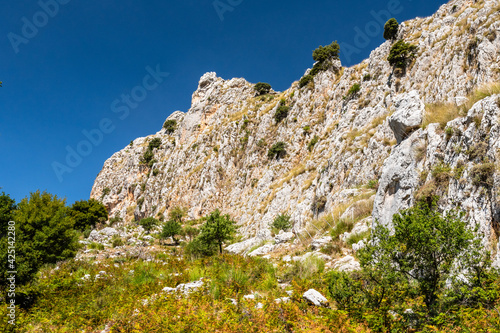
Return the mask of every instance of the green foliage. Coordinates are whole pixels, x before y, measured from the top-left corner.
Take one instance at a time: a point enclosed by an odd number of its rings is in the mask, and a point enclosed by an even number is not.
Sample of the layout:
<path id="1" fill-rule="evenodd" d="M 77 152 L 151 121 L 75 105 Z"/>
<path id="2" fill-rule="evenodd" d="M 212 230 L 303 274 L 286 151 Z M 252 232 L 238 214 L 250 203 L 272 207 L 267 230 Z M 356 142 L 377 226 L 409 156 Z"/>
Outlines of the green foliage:
<path id="1" fill-rule="evenodd" d="M 307 146 L 308 151 L 312 152 L 312 151 L 314 147 L 318 142 L 319 140 L 319 136 L 315 135 L 309 142 Z"/>
<path id="2" fill-rule="evenodd" d="M 152 167 L 155 162 L 156 162 L 154 159 L 154 154 L 152 150 L 148 149 L 146 151 L 141 158 L 140 163 L 143 164 L 148 165 L 146 166 Z"/>
<path id="3" fill-rule="evenodd" d="M 288 231 L 292 226 L 292 224 L 290 221 L 290 216 L 285 214 L 279 214 L 274 220 L 272 224 L 272 227 L 278 230 Z"/>
<path id="4" fill-rule="evenodd" d="M 167 119 L 163 125 L 164 130 L 165 129 L 167 134 L 171 134 L 176 130 L 177 126 L 177 121 L 172 119 L 168 120 Z"/>
<path id="5" fill-rule="evenodd" d="M 441 215 L 437 210 L 435 204 L 437 197 L 432 203 L 420 202 L 414 207 L 403 211 L 393 217 L 394 234 L 388 228 L 379 224 L 373 229 L 372 236 L 373 242 L 358 253 L 362 265 L 382 272 L 397 272 L 399 278 L 415 284 L 419 293 L 423 296 L 427 310 L 432 314 L 436 314 L 439 299 L 445 290 L 446 281 L 456 282 L 460 274 L 469 275 L 475 271 L 484 271 L 485 257 L 481 250 L 480 240 L 475 237 L 473 232 L 467 228 L 467 224 L 461 220 L 461 216 L 454 212 L 448 212 L 446 216 Z"/>
<path id="6" fill-rule="evenodd" d="M 365 74 L 363 77 L 363 81 L 365 82 L 366 81 L 370 81 L 372 77 L 371 78 L 371 74 L 367 73 L 369 74 Z"/>
<path id="7" fill-rule="evenodd" d="M 268 157 L 269 159 L 280 158 L 284 157 L 286 154 L 286 143 L 282 142 L 276 142 L 268 151 Z"/>
<path id="8" fill-rule="evenodd" d="M 16 244 L 15 269 L 17 273 L 16 282 L 20 285 L 25 284 L 33 279 L 38 270 L 45 264 L 52 264 L 73 257 L 76 253 L 78 248 L 77 235 L 73 227 L 73 221 L 68 215 L 68 210 L 65 204 L 65 200 L 61 200 L 57 196 L 44 192 L 37 191 L 30 194 L 29 198 L 22 199 L 14 213 Z M 2 238 L 0 245 L 0 257 L 3 263 L 7 263 L 7 238 Z M 1 284 L 7 283 L 6 277 L 8 268 L 6 264 L 1 264 L 0 268 Z"/>
<path id="9" fill-rule="evenodd" d="M 347 95 L 348 97 L 352 97 L 359 93 L 361 87 L 359 83 L 356 83 L 352 85 L 348 91 Z"/>
<path id="10" fill-rule="evenodd" d="M 339 45 L 336 41 L 331 44 L 327 46 L 323 47 L 324 46 L 319 46 L 318 48 L 313 51 L 313 60 L 321 63 L 331 58 L 338 59 L 339 57 L 339 53 L 340 49 Z"/>
<path id="11" fill-rule="evenodd" d="M 288 114 L 290 107 L 285 105 L 285 101 L 281 99 L 280 104 L 276 111 L 274 115 L 274 119 L 276 123 L 279 123 L 280 122 L 288 116 Z"/>
<path id="12" fill-rule="evenodd" d="M 176 222 L 180 224 L 184 223 L 183 222 L 184 217 L 187 215 L 187 209 L 183 207 L 177 206 L 176 205 L 169 213 L 169 219 Z"/>
<path id="13" fill-rule="evenodd" d="M 175 220 L 168 220 L 164 225 L 162 231 L 160 235 L 161 238 L 164 239 L 171 237 L 177 245 L 178 241 L 175 237 L 176 236 L 181 234 L 182 232 L 182 228 L 180 224 L 180 223 Z"/>
<path id="14" fill-rule="evenodd" d="M 404 42 L 404 40 L 400 40 L 394 44 L 391 48 L 390 53 L 387 59 L 389 61 L 390 65 L 400 69 L 406 69 L 407 65 L 416 57 L 416 53 L 418 49 L 418 47 L 409 43 Z"/>
<path id="15" fill-rule="evenodd" d="M 0 237 L 6 236 L 7 232 L 8 222 L 12 220 L 14 212 L 16 207 L 14 198 L 13 200 L 10 196 L 4 192 L 2 192 L 2 195 L 0 195 Z"/>
<path id="16" fill-rule="evenodd" d="M 226 242 L 232 239 L 237 229 L 235 221 L 231 220 L 230 215 L 222 215 L 218 209 L 209 214 L 206 218 L 206 222 L 202 226 L 200 230 L 200 234 L 197 238 L 202 244 L 208 248 L 213 244 L 217 244 L 220 253 L 222 253 L 222 245 Z"/>
<path id="17" fill-rule="evenodd" d="M 160 138 L 155 138 L 151 140 L 148 145 L 148 150 L 152 150 L 160 147 L 162 142 Z"/>
<path id="18" fill-rule="evenodd" d="M 89 199 L 75 202 L 68 210 L 68 214 L 74 222 L 74 228 L 78 230 L 83 231 L 90 228 L 94 228 L 97 223 L 101 223 L 105 222 L 108 218 L 108 213 L 106 207 L 100 202 L 94 199 Z"/>
<path id="19" fill-rule="evenodd" d="M 331 232 L 331 238 L 335 240 L 340 238 L 338 237 L 346 232 L 349 232 L 353 229 L 354 225 L 352 221 L 344 219 L 341 219 L 336 223 Z"/>
<path id="20" fill-rule="evenodd" d="M 395 18 L 391 18 L 385 23 L 384 28 L 384 33 L 383 35 L 384 39 L 388 40 L 392 40 L 396 38 L 397 36 L 398 31 L 399 27 L 399 24 Z"/>
<path id="21" fill-rule="evenodd" d="M 264 95 L 269 93 L 271 89 L 271 85 L 267 83 L 260 82 L 256 84 L 255 83 L 254 89 L 257 93 L 257 96 Z"/>
<path id="22" fill-rule="evenodd" d="M 308 85 L 308 84 L 314 80 L 314 76 L 310 74 L 306 75 L 305 75 L 300 79 L 299 84 L 299 88 L 301 88 Z"/>
<path id="23" fill-rule="evenodd" d="M 150 217 L 142 219 L 139 221 L 139 225 L 143 227 L 145 231 L 149 233 L 153 228 L 159 224 L 159 221 L 156 219 L 152 217 Z"/>

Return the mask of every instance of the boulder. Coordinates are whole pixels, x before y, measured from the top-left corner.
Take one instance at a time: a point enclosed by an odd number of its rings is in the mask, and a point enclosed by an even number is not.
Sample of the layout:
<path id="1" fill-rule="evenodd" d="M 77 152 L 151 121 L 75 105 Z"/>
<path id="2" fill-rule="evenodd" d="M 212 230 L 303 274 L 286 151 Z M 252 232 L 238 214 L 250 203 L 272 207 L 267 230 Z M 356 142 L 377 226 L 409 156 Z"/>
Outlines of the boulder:
<path id="1" fill-rule="evenodd" d="M 303 296 L 304 299 L 315 306 L 329 307 L 328 306 L 328 300 L 321 294 L 317 291 L 313 289 L 310 289 L 304 293 Z"/>
<path id="2" fill-rule="evenodd" d="M 394 133 L 398 144 L 408 137 L 411 132 L 420 127 L 422 123 L 425 110 L 425 106 L 416 90 L 411 91 L 411 92 L 399 95 L 394 102 L 395 112 L 387 119 L 390 127 Z"/>

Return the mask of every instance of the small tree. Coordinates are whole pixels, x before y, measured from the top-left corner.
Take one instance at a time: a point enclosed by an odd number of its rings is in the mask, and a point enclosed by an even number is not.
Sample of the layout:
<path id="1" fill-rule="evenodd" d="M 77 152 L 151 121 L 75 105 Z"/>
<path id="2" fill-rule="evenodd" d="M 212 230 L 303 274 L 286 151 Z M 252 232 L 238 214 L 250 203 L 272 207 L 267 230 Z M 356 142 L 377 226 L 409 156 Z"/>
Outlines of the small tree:
<path id="1" fill-rule="evenodd" d="M 271 159 L 284 157 L 286 154 L 286 143 L 282 142 L 276 142 L 268 151 L 268 158 Z"/>
<path id="2" fill-rule="evenodd" d="M 139 225 L 143 227 L 146 232 L 149 233 L 153 228 L 159 224 L 159 221 L 156 219 L 152 217 L 148 217 L 148 218 L 141 219 L 139 222 Z"/>
<path id="3" fill-rule="evenodd" d="M 167 119 L 163 125 L 164 130 L 165 129 L 167 134 L 171 134 L 176 130 L 177 124 L 176 120 L 170 119 L 168 121 Z"/>
<path id="4" fill-rule="evenodd" d="M 158 148 L 160 147 L 162 142 L 160 138 L 154 138 L 149 142 L 148 147 L 149 150 L 154 150 L 152 149 Z"/>
<path id="5" fill-rule="evenodd" d="M 264 95 L 269 93 L 271 89 L 271 85 L 267 83 L 260 82 L 256 84 L 255 84 L 254 88 L 257 93 L 257 96 Z"/>
<path id="6" fill-rule="evenodd" d="M 274 220 L 272 224 L 272 227 L 278 230 L 288 231 L 292 226 L 291 222 L 290 221 L 290 216 L 285 214 L 279 214 Z"/>
<path id="7" fill-rule="evenodd" d="M 384 33 L 383 35 L 384 39 L 388 40 L 392 40 L 396 38 L 397 36 L 398 31 L 399 27 L 399 24 L 395 18 L 391 18 L 385 23 L 384 28 Z"/>
<path id="8" fill-rule="evenodd" d="M 447 281 L 456 281 L 457 275 L 485 271 L 481 268 L 486 262 L 481 250 L 480 241 L 474 237 L 473 231 L 469 230 L 458 214 L 449 211 L 445 217 L 436 210 L 436 197 L 430 205 L 425 202 L 420 202 L 414 207 L 403 211 L 393 217 L 394 232 L 379 224 L 372 230 L 372 240 L 366 248 L 358 252 L 363 268 L 371 268 L 379 272 L 397 272 L 409 282 L 416 283 L 420 292 L 423 296 L 427 308 L 431 313 L 435 313 L 437 301 L 444 289 Z"/>
<path id="9" fill-rule="evenodd" d="M 391 49 L 388 58 L 389 63 L 396 68 L 405 69 L 411 60 L 412 60 L 416 57 L 416 53 L 418 49 L 418 47 L 409 43 L 404 42 L 404 40 L 400 40 L 394 44 Z"/>
<path id="10" fill-rule="evenodd" d="M 183 207 L 177 206 L 176 205 L 169 213 L 169 219 L 173 221 L 175 221 L 180 224 L 184 223 L 183 222 L 184 217 L 187 215 L 187 209 Z"/>
<path id="11" fill-rule="evenodd" d="M 68 215 L 70 216 L 74 223 L 74 228 L 81 231 L 88 229 L 94 228 L 98 222 L 105 222 L 108 218 L 108 213 L 106 207 L 100 202 L 94 199 L 89 199 L 75 202 L 68 211 Z"/>
<path id="12" fill-rule="evenodd" d="M 201 228 L 200 234 L 197 238 L 200 242 L 208 247 L 212 244 L 216 244 L 219 249 L 219 253 L 222 253 L 222 245 L 226 242 L 232 239 L 236 231 L 236 222 L 232 220 L 229 215 L 221 215 L 220 211 L 217 209 L 208 216 L 206 217 L 206 221 Z"/>
<path id="13" fill-rule="evenodd" d="M 337 59 L 339 58 L 339 54 L 340 48 L 339 44 L 335 41 L 330 44 L 331 45 L 325 46 L 320 46 L 316 49 L 313 52 L 313 60 L 317 61 L 321 63 L 331 58 Z"/>
<path id="14" fill-rule="evenodd" d="M 179 235 L 182 233 L 182 228 L 180 224 L 176 221 L 174 220 L 170 220 L 165 223 L 163 227 L 162 232 L 160 235 L 161 238 L 164 239 L 171 237 L 176 244 L 178 244 L 178 240 L 174 236 Z"/>

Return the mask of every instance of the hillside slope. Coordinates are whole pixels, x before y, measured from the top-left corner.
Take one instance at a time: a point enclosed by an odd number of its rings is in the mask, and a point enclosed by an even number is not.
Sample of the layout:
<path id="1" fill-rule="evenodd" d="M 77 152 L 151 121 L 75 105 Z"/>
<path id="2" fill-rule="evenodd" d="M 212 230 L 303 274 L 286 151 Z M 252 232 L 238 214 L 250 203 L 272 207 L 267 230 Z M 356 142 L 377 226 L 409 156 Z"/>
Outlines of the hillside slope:
<path id="1" fill-rule="evenodd" d="M 114 217 L 118 215 L 126 221 L 138 220 L 144 217 L 166 215 L 169 209 L 178 205 L 188 207 L 190 218 L 197 218 L 217 208 L 230 215 L 238 221 L 244 242 L 230 246 L 234 252 L 241 252 L 271 239 L 271 223 L 279 213 L 291 215 L 296 235 L 306 231 L 310 238 L 323 234 L 321 228 L 311 227 L 311 221 L 332 221 L 357 214 L 367 223 L 371 219 L 356 211 L 361 205 L 374 207 L 373 217 L 386 224 L 398 209 L 412 205 L 415 197 L 435 193 L 442 195 L 440 203 L 443 210 L 459 206 L 466 209 L 469 221 L 480 224 L 485 245 L 497 248 L 499 234 L 497 193 L 500 189 L 500 180 L 496 173 L 500 115 L 496 82 L 500 82 L 500 6 L 497 0 L 474 1 L 456 0 L 444 5 L 432 17 L 416 19 L 402 23 L 397 37 L 418 46 L 418 55 L 405 72 L 397 71 L 386 61 L 393 42 L 387 41 L 371 53 L 369 58 L 356 66 L 345 68 L 336 60 L 328 70 L 316 74 L 314 82 L 300 89 L 296 81 L 288 90 L 256 97 L 252 84 L 240 78 L 225 81 L 212 72 L 202 76 L 188 112 L 175 112 L 167 119 L 176 121 L 176 128 L 171 134 L 165 128 L 147 138 L 139 138 L 107 160 L 92 189 L 91 197 L 102 200 Z M 140 162 L 152 138 L 160 138 L 161 146 L 153 150 L 156 162 L 150 167 Z M 286 156 L 269 159 L 268 150 L 277 142 L 286 142 Z M 290 108 L 287 118 L 277 124 L 273 117 L 282 100 Z M 489 178 L 477 181 L 479 167 L 487 163 Z M 361 88 L 359 92 L 349 95 L 348 91 L 356 82 Z M 441 165 L 448 174 L 442 177 L 434 170 Z M 393 131 L 403 136 L 397 141 Z M 377 191 L 373 190 L 378 180 L 380 185 Z"/>

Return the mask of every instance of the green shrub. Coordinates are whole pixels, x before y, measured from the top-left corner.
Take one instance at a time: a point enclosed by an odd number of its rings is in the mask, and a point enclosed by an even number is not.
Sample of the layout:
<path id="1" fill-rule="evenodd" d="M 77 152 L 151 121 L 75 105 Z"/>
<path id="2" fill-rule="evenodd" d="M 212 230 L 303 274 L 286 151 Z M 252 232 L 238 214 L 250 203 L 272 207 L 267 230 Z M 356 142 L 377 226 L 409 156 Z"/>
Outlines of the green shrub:
<path id="1" fill-rule="evenodd" d="M 365 74 L 363 77 L 363 81 L 370 81 L 371 79 L 371 74 L 367 73 L 369 74 Z"/>
<path id="2" fill-rule="evenodd" d="M 75 202 L 68 210 L 68 214 L 72 219 L 74 224 L 74 228 L 78 230 L 83 231 L 89 228 L 93 229 L 98 222 L 104 223 L 108 218 L 108 213 L 106 207 L 100 202 L 94 199 L 89 199 Z"/>
<path id="3" fill-rule="evenodd" d="M 149 150 L 154 150 L 152 149 L 159 148 L 161 146 L 162 142 L 160 138 L 154 138 L 149 142 L 148 147 Z"/>
<path id="4" fill-rule="evenodd" d="M 291 222 L 290 221 L 290 216 L 285 214 L 279 214 L 274 220 L 271 226 L 276 229 L 279 230 L 288 231 L 292 226 Z"/>
<path id="5" fill-rule="evenodd" d="M 290 107 L 285 105 L 281 104 L 277 109 L 274 115 L 274 119 L 276 123 L 278 123 L 280 122 L 288 116 L 288 114 Z"/>
<path id="6" fill-rule="evenodd" d="M 282 142 L 276 142 L 268 151 L 268 157 L 269 159 L 280 158 L 284 157 L 286 154 L 286 143 Z"/>
<path id="7" fill-rule="evenodd" d="M 345 233 L 345 232 L 349 232 L 353 229 L 354 225 L 353 221 L 352 221 L 345 219 L 341 219 L 336 223 L 331 232 L 331 236 L 333 240 L 339 239 L 339 236 Z"/>
<path id="8" fill-rule="evenodd" d="M 338 59 L 339 57 L 339 53 L 340 49 L 339 45 L 336 41 L 331 44 L 327 46 L 323 47 L 324 46 L 319 46 L 318 48 L 313 51 L 313 60 L 321 63 L 331 58 Z"/>
<path id="9" fill-rule="evenodd" d="M 171 237 L 177 245 L 178 241 L 175 237 L 176 236 L 181 234 L 182 232 L 182 228 L 179 222 L 178 222 L 174 220 L 168 220 L 164 225 L 162 231 L 160 235 L 161 238 L 164 239 Z"/>
<path id="10" fill-rule="evenodd" d="M 267 83 L 260 82 L 256 84 L 255 83 L 254 89 L 257 93 L 257 96 L 264 95 L 269 93 L 271 89 L 271 85 Z"/>
<path id="11" fill-rule="evenodd" d="M 392 40 L 396 38 L 397 36 L 398 31 L 399 27 L 399 24 L 395 18 L 391 18 L 385 23 L 384 28 L 384 33 L 383 35 L 384 39 L 388 40 Z"/>
<path id="12" fill-rule="evenodd" d="M 172 134 L 176 129 L 177 125 L 177 121 L 172 119 L 168 120 L 166 120 L 163 126 L 163 127 L 166 131 L 167 134 Z"/>
<path id="13" fill-rule="evenodd" d="M 486 163 L 478 164 L 473 167 L 471 173 L 472 177 L 474 186 L 482 186 L 488 188 L 493 187 L 493 176 L 495 172 L 495 164 L 488 162 Z"/>
<path id="14" fill-rule="evenodd" d="M 303 134 L 305 135 L 310 133 L 311 131 L 311 129 L 309 125 L 305 125 L 303 128 Z"/>
<path id="15" fill-rule="evenodd" d="M 307 146 L 307 148 L 311 153 L 312 151 L 313 150 L 315 145 L 317 144 L 319 140 L 319 136 L 315 135 L 309 142 Z"/>
<path id="16" fill-rule="evenodd" d="M 409 43 L 404 42 L 404 40 L 400 40 L 394 44 L 391 48 L 390 53 L 387 59 L 389 61 L 390 65 L 403 70 L 406 69 L 407 65 L 416 57 L 416 53 L 418 49 L 418 47 Z"/>
<path id="17" fill-rule="evenodd" d="M 148 218 L 141 219 L 139 222 L 139 225 L 143 227 L 146 232 L 149 233 L 153 228 L 159 224 L 159 221 L 156 219 L 152 217 L 148 217 Z"/>
<path id="18" fill-rule="evenodd" d="M 111 243 L 113 248 L 114 248 L 125 245 L 122 239 L 119 235 L 113 235 Z"/>
<path id="19" fill-rule="evenodd" d="M 148 167 L 152 167 L 155 162 L 156 162 L 154 159 L 154 154 L 152 150 L 148 149 L 147 149 L 141 158 L 140 163 L 143 164 L 147 165 Z"/>
<path id="20" fill-rule="evenodd" d="M 15 231 L 15 262 L 8 261 L 8 245 L 6 236 L 1 238 L 0 247 L 0 258 L 3 263 L 0 267 L 0 285 L 7 285 L 8 271 L 17 270 L 16 283 L 19 287 L 35 278 L 37 272 L 43 265 L 56 263 L 74 257 L 79 247 L 77 232 L 73 229 L 74 223 L 68 214 L 68 210 L 65 204 L 65 200 L 45 192 L 36 191 L 30 194 L 29 198 L 24 198 L 17 206 L 16 211 L 9 211 L 13 203 L 2 195 L 3 219 L 13 213 L 12 220 L 15 221 L 15 226 L 8 225 Z M 1 227 L 6 228 L 5 223 Z"/>
<path id="21" fill-rule="evenodd" d="M 310 74 L 309 74 L 302 77 L 299 82 L 299 88 L 301 88 L 308 85 L 308 84 L 314 80 L 314 76 Z"/>
<path id="22" fill-rule="evenodd" d="M 347 95 L 348 97 L 352 97 L 359 93 L 359 92 L 361 89 L 361 87 L 359 83 L 356 83 L 352 85 L 348 91 Z"/>

